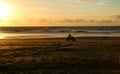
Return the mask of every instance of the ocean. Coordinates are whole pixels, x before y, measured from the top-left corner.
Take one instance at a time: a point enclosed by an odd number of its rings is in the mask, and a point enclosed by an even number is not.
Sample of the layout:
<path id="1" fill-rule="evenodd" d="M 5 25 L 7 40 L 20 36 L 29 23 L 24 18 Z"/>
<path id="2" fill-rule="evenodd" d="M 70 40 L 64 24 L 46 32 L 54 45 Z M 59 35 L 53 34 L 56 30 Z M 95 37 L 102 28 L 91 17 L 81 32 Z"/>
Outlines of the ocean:
<path id="1" fill-rule="evenodd" d="M 35 26 L 33 27 L 0 27 L 0 39 L 29 39 L 44 38 L 63 38 L 68 36 L 68 34 L 72 34 L 75 37 L 120 37 L 120 26 L 72 26 L 66 27 L 68 26 L 64 27 L 66 26 L 56 27 L 57 26 L 49 27 L 51 26 L 45 27 L 41 27 Z"/>

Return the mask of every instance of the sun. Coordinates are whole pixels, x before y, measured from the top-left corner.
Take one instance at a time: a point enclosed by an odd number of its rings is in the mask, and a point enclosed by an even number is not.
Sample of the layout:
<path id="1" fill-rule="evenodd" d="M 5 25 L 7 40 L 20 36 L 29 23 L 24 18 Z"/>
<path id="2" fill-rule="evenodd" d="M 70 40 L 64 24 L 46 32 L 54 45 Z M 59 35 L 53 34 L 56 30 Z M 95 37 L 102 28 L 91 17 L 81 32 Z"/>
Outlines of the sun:
<path id="1" fill-rule="evenodd" d="M 11 15 L 11 6 L 8 4 L 0 4 L 0 20 L 4 20 L 9 16 Z"/>

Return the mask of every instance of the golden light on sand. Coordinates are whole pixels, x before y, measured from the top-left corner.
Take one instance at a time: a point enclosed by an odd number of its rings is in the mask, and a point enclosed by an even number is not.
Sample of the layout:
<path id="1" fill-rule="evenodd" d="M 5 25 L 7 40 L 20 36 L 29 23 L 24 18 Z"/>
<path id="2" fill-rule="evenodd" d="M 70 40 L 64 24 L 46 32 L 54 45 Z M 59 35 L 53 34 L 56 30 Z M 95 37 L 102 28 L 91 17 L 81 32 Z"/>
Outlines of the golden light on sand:
<path id="1" fill-rule="evenodd" d="M 8 4 L 3 4 L 5 3 L 1 4 L 0 5 L 0 20 L 4 20 L 9 16 L 12 14 L 12 9 L 11 8 L 12 6 Z"/>

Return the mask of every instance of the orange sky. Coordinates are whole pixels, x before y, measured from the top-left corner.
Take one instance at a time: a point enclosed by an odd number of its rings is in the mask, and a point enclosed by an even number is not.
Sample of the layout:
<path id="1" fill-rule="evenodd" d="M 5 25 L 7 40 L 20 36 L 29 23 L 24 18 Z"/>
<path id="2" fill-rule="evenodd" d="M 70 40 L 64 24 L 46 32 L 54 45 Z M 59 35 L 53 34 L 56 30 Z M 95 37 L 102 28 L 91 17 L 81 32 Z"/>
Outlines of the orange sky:
<path id="1" fill-rule="evenodd" d="M 119 10 L 120 4 L 119 6 L 120 1 L 118 0 L 17 0 L 0 0 L 0 26 L 120 26 L 120 8 Z"/>

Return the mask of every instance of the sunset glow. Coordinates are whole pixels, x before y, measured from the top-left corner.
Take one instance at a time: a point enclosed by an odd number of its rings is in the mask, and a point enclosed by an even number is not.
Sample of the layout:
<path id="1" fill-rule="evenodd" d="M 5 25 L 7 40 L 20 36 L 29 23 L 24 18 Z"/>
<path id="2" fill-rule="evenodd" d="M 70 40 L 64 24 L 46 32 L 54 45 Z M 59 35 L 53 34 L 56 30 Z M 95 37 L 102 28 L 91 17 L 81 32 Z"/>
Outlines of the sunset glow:
<path id="1" fill-rule="evenodd" d="M 12 26 L 115 26 L 113 25 L 119 26 L 120 24 L 120 8 L 119 10 L 120 4 L 120 0 L 18 0 L 0 0 L 0 26 L 5 26 L 3 25 Z M 3 22 L 4 19 L 4 24 Z M 7 22 L 6 20 L 7 18 Z"/>
<path id="2" fill-rule="evenodd" d="M 10 10 L 11 6 L 7 4 L 0 4 L 0 20 L 4 20 L 12 14 L 11 9 Z"/>

